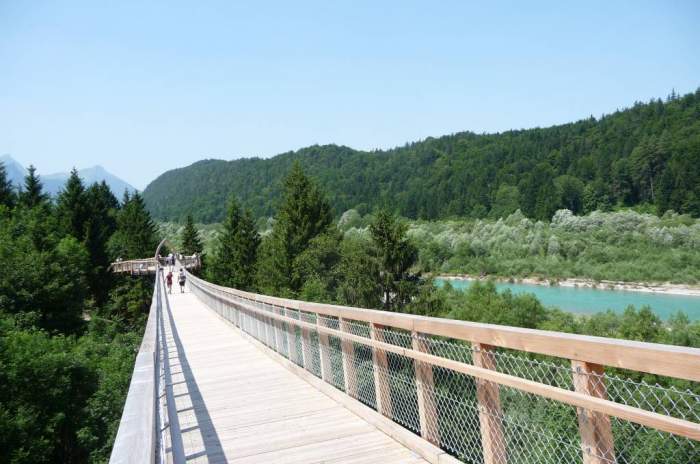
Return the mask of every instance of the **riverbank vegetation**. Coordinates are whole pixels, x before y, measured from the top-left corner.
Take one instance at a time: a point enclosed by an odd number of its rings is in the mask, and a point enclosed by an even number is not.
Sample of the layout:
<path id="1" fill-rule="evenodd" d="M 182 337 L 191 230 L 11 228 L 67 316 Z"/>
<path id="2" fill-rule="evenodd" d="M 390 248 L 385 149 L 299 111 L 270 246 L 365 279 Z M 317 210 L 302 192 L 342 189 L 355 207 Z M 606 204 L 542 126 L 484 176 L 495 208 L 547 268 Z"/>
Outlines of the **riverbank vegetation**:
<path id="1" fill-rule="evenodd" d="M 648 283 L 700 284 L 700 219 L 669 211 L 662 216 L 630 210 L 607 212 L 598 211 L 578 217 L 568 210 L 558 210 L 550 221 L 533 221 L 517 211 L 501 219 L 457 219 L 437 221 L 402 221 L 407 227 L 407 234 L 419 251 L 415 266 L 417 272 L 433 274 L 466 274 L 476 276 L 491 276 L 507 279 L 531 278 L 553 281 L 570 278 Z M 356 210 L 347 210 L 336 223 L 339 232 L 347 239 L 368 240 L 370 233 L 369 228 L 376 216 L 372 214 L 362 215 Z M 197 224 L 205 253 L 211 255 L 222 228 L 220 224 Z M 176 243 L 183 227 L 173 223 L 164 223 L 159 226 L 162 233 Z M 257 221 L 260 234 L 265 235 L 271 232 L 275 218 Z"/>
<path id="2" fill-rule="evenodd" d="M 151 297 L 153 282 L 146 279 L 111 275 L 108 264 L 117 257 L 127 259 L 152 255 L 157 244 L 154 226 L 139 195 L 125 196 L 120 203 L 104 183 L 85 186 L 74 170 L 56 202 L 50 202 L 32 168 L 20 193 L 11 188 L 0 165 L 0 355 L 0 463 L 66 463 L 107 462 L 118 426 Z"/>
<path id="3" fill-rule="evenodd" d="M 506 278 L 536 277 L 546 280 L 573 278 L 635 282 L 669 282 L 681 284 L 696 284 L 700 282 L 700 220 L 670 211 L 661 216 L 629 210 L 614 212 L 597 212 L 577 217 L 570 210 L 558 210 L 549 222 L 533 221 L 516 212 L 500 220 L 481 220 L 421 221 L 412 223 L 408 232 L 420 250 L 418 265 L 423 272 L 483 275 L 493 275 Z M 361 228 L 349 228 L 346 233 L 367 233 Z"/>

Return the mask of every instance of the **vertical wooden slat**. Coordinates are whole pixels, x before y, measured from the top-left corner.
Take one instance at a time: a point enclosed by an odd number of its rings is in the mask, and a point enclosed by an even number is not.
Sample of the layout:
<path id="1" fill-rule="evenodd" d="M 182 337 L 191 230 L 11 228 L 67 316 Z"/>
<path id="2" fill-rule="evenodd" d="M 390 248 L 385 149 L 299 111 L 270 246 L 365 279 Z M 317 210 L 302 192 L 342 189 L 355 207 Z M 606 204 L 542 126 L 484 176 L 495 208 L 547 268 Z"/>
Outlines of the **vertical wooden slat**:
<path id="1" fill-rule="evenodd" d="M 611 425 L 610 417 L 604 414 L 577 407 L 577 414 L 581 439 L 581 445 L 584 464 L 603 464 L 615 462 L 614 449 L 614 443 Z M 604 370 L 603 366 L 582 361 L 572 360 L 574 389 L 577 392 L 607 400 L 607 393 L 603 378 Z"/>
<path id="2" fill-rule="evenodd" d="M 506 464 L 507 460 L 505 444 L 501 419 L 502 415 L 499 390 L 498 384 L 480 379 L 475 379 L 477 391 L 477 399 L 479 407 L 479 418 L 484 460 L 484 464 Z M 473 343 L 473 361 L 475 366 L 493 370 L 496 370 L 496 362 L 492 346 L 479 343 Z"/>
<path id="3" fill-rule="evenodd" d="M 390 387 L 388 383 L 388 376 L 389 370 L 387 354 L 383 349 L 372 348 L 373 362 L 373 371 L 375 387 L 377 411 L 383 415 L 388 417 L 392 417 L 392 408 L 390 391 Z M 374 323 L 370 323 L 370 335 L 372 340 L 385 342 L 382 330 L 384 326 Z"/>
<path id="4" fill-rule="evenodd" d="M 345 393 L 354 398 L 357 398 L 357 380 L 354 359 L 354 346 L 352 341 L 343 339 L 341 341 L 344 381 Z M 339 327 L 341 331 L 350 333 L 350 323 L 343 318 L 339 318 Z"/>
<path id="5" fill-rule="evenodd" d="M 302 347 L 303 365 L 306 370 L 311 372 L 313 364 L 312 359 L 310 333 L 308 328 L 303 327 L 301 328 L 302 340 Z M 304 320 L 301 312 L 299 312 L 300 320 Z"/>
<path id="6" fill-rule="evenodd" d="M 283 342 L 281 323 L 280 321 L 274 318 L 270 318 L 272 328 L 275 342 L 275 349 L 277 353 L 282 354 L 283 352 L 282 348 Z M 269 305 L 272 313 L 277 315 L 277 308 L 273 305 Z"/>
<path id="7" fill-rule="evenodd" d="M 289 351 L 290 360 L 298 364 L 303 365 L 303 357 L 300 363 L 300 353 L 298 352 L 296 338 L 296 326 L 292 324 L 287 324 L 288 335 Z M 285 309 L 283 315 L 291 317 Z"/>
<path id="8" fill-rule="evenodd" d="M 420 424 L 421 436 L 428 441 L 439 446 L 438 412 L 435 397 L 433 370 L 432 365 L 422 362 L 414 361 L 417 392 L 417 399 Z M 412 334 L 412 346 L 414 350 L 429 353 L 430 351 L 426 339 L 420 336 L 414 331 Z"/>
<path id="9" fill-rule="evenodd" d="M 280 321 L 280 330 L 284 341 L 286 353 L 288 359 L 293 361 L 291 347 L 292 342 L 290 339 L 290 333 L 289 326 L 286 322 Z M 277 308 L 277 314 L 282 316 L 286 316 L 286 311 L 284 307 Z"/>
<path id="10" fill-rule="evenodd" d="M 330 358 L 330 343 L 328 334 L 318 331 L 319 339 L 319 348 L 321 364 L 321 378 L 326 382 L 332 384 L 332 368 Z M 322 327 L 326 326 L 325 319 L 317 315 L 316 322 L 317 320 L 317 325 Z"/>

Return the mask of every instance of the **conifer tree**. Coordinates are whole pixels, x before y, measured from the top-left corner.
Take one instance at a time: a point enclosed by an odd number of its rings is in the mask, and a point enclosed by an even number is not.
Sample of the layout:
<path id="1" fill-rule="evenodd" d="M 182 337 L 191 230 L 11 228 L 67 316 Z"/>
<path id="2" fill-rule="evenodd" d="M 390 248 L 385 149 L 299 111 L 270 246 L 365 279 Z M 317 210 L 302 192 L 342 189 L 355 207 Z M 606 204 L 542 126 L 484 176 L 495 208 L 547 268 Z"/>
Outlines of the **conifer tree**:
<path id="1" fill-rule="evenodd" d="M 229 203 L 223 231 L 217 242 L 212 261 L 209 270 L 209 278 L 218 284 L 243 290 L 250 290 L 253 286 L 255 275 L 257 252 L 260 239 L 249 211 L 241 209 L 236 199 L 232 197 Z"/>
<path id="2" fill-rule="evenodd" d="M 44 203 L 48 200 L 48 196 L 43 191 L 43 186 L 37 174 L 36 176 L 36 169 L 33 165 L 29 165 L 27 176 L 25 176 L 23 189 L 21 191 L 19 197 L 20 203 L 24 206 L 31 208 L 38 206 Z"/>
<path id="3" fill-rule="evenodd" d="M 202 243 L 198 231 L 195 226 L 191 215 L 187 215 L 180 242 L 181 244 L 181 252 L 186 255 L 193 255 L 194 253 L 201 254 L 203 249 Z"/>
<path id="4" fill-rule="evenodd" d="M 142 196 L 138 193 L 131 195 L 125 193 L 123 206 L 117 215 L 117 230 L 110 241 L 110 249 L 113 258 L 132 259 L 144 258 L 153 256 L 159 241 L 156 228 L 149 213 L 146 209 Z"/>
<path id="5" fill-rule="evenodd" d="M 5 163 L 0 162 L 0 205 L 3 205 L 9 208 L 13 207 L 15 203 L 15 193 L 11 184 L 7 178 L 6 170 L 4 164 Z"/>
<path id="6" fill-rule="evenodd" d="M 75 168 L 71 171 L 69 179 L 66 182 L 65 186 L 57 198 L 57 204 L 56 213 L 65 235 L 71 235 L 81 241 L 85 238 L 85 228 L 89 214 L 87 198 L 85 194 L 85 187 Z"/>
<path id="7" fill-rule="evenodd" d="M 294 276 L 294 263 L 297 257 L 307 249 L 312 239 L 327 230 L 332 221 L 330 205 L 315 183 L 304 173 L 299 163 L 295 162 L 284 182 L 283 197 L 277 215 L 272 235 L 265 241 L 259 266 L 258 281 L 261 287 L 268 291 L 279 294 L 297 294 L 304 284 Z"/>
<path id="8" fill-rule="evenodd" d="M 85 196 L 88 212 L 84 228 L 85 232 L 84 241 L 85 246 L 88 251 L 92 268 L 88 276 L 88 282 L 97 304 L 102 304 L 107 298 L 112 276 L 109 271 L 109 266 L 111 261 L 108 251 L 108 241 L 116 229 L 116 214 L 119 204 L 106 183 L 102 180 L 101 184 L 95 183 L 85 190 Z"/>
<path id="9" fill-rule="evenodd" d="M 398 310 L 408 303 L 417 290 L 418 279 L 409 272 L 417 258 L 417 248 L 406 238 L 407 226 L 392 215 L 385 211 L 381 211 L 369 228 L 372 240 L 374 244 L 376 257 L 379 263 L 380 283 L 383 305 L 386 310 Z"/>

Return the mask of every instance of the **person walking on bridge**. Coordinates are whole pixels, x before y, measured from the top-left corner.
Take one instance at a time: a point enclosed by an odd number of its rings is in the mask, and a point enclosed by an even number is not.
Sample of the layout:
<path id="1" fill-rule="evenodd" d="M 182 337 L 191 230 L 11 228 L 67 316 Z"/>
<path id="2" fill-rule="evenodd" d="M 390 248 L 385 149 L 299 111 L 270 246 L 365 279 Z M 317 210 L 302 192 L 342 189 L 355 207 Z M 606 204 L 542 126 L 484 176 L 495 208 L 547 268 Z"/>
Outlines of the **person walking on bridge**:
<path id="1" fill-rule="evenodd" d="M 170 270 L 166 276 L 166 282 L 168 289 L 168 293 L 171 294 L 172 294 L 172 290 L 173 278 L 172 270 L 171 272 Z"/>
<path id="2" fill-rule="evenodd" d="M 178 281 L 180 286 L 181 292 L 182 293 L 184 293 L 184 288 L 186 280 L 185 270 L 181 267 L 179 272 Z"/>

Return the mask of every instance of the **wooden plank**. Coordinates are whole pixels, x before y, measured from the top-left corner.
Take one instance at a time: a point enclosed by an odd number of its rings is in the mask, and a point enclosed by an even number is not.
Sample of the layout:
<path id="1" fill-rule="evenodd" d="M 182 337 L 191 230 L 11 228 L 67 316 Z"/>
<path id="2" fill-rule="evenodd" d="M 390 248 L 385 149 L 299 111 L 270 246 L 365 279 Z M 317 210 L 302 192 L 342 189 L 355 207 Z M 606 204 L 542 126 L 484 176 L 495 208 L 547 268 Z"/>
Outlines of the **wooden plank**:
<path id="1" fill-rule="evenodd" d="M 353 342 L 344 338 L 341 338 L 342 358 L 343 364 L 344 384 L 345 392 L 353 398 L 357 398 L 357 383 L 358 381 L 355 366 L 355 361 L 354 346 Z M 341 332 L 350 332 L 350 322 L 343 318 L 339 318 L 339 328 Z"/>
<path id="2" fill-rule="evenodd" d="M 498 383 L 476 378 L 477 399 L 479 407 L 479 416 L 483 455 L 485 464 L 507 464 L 507 458 L 505 442 L 503 433 L 499 386 Z M 477 343 L 473 345 L 473 360 L 475 366 L 486 369 L 496 370 L 496 363 L 492 346 Z"/>
<path id="3" fill-rule="evenodd" d="M 577 414 L 581 439 L 581 445 L 584 464 L 603 464 L 614 462 L 614 443 L 610 417 L 604 414 L 577 407 Z M 603 376 L 604 372 L 603 366 L 591 364 L 579 361 L 572 361 L 573 376 L 575 391 L 598 398 L 607 399 L 607 394 Z"/>
<path id="4" fill-rule="evenodd" d="M 373 425 L 393 439 L 417 453 L 432 464 L 459 464 L 463 462 L 451 456 L 443 450 L 427 441 L 366 405 L 352 398 L 330 385 L 326 383 L 301 367 L 279 356 L 275 353 L 267 349 L 258 341 L 251 337 L 250 342 L 258 347 L 262 352 L 279 363 L 299 377 L 364 420 Z"/>
<path id="5" fill-rule="evenodd" d="M 372 347 L 373 367 L 373 372 L 375 388 L 375 394 L 377 409 L 381 414 L 387 417 L 393 417 L 392 410 L 392 403 L 390 391 L 390 387 L 388 381 L 389 367 L 388 363 L 387 352 L 379 346 Z M 373 323 L 370 326 L 370 339 L 381 343 L 385 342 L 382 330 L 383 326 Z"/>
<path id="6" fill-rule="evenodd" d="M 271 360 L 272 355 L 327 388 L 348 399 L 345 394 L 256 341 L 256 346 L 217 311 L 205 308 L 193 293 L 178 294 L 170 298 L 175 325 L 172 338 L 178 337 L 181 349 L 170 352 L 173 370 L 181 379 L 173 385 L 182 432 L 182 439 L 189 461 L 217 463 L 232 462 L 329 462 L 340 461 L 374 463 L 386 456 L 386 462 L 427 462 L 372 424 Z M 278 323 L 286 322 L 286 316 L 265 311 Z M 377 446 L 364 446 L 370 442 Z"/>
<path id="7" fill-rule="evenodd" d="M 438 421 L 439 417 L 435 397 L 435 390 L 432 365 L 424 362 L 414 360 L 415 375 L 421 436 L 428 441 L 437 445 L 439 444 L 439 432 Z M 430 350 L 425 338 L 419 334 L 413 331 L 412 336 L 412 346 L 414 350 L 429 353 Z"/>
<path id="8" fill-rule="evenodd" d="M 373 310 L 315 303 L 272 297 L 215 286 L 227 292 L 255 301 L 263 301 L 291 308 L 314 312 L 320 314 L 373 323 L 401 329 L 523 351 L 585 361 L 592 363 L 696 381 L 700 381 L 700 371 L 697 367 L 700 359 L 700 349 L 606 338 L 494 325 Z M 203 281 L 203 285 L 213 285 Z"/>

